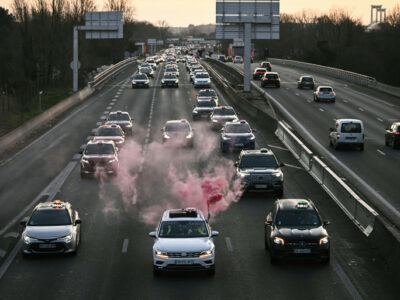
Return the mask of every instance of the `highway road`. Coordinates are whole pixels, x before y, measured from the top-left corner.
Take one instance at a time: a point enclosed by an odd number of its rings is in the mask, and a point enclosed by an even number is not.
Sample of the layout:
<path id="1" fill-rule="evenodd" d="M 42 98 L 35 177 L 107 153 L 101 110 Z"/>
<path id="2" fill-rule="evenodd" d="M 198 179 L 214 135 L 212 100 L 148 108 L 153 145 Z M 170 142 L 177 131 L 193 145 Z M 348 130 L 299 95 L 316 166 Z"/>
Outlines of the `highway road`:
<path id="1" fill-rule="evenodd" d="M 166 120 L 186 118 L 191 121 L 191 113 L 197 92 L 190 83 L 184 66 L 180 63 L 181 81 L 178 89 L 161 89 L 159 67 L 149 89 L 131 89 L 130 78 L 136 67 L 132 66 L 61 120 L 18 154 L 0 163 L 0 248 L 5 256 L 0 261 L 0 299 L 201 299 L 396 299 L 400 291 L 389 269 L 374 247 L 304 170 L 274 135 L 273 128 L 265 128 L 248 119 L 253 128 L 257 128 L 256 138 L 259 146 L 272 148 L 279 160 L 285 163 L 285 197 L 313 199 L 324 217 L 332 222 L 328 229 L 332 239 L 332 259 L 328 265 L 306 260 L 298 261 L 285 261 L 271 266 L 263 241 L 263 227 L 265 216 L 276 198 L 268 194 L 246 194 L 240 201 L 232 203 L 226 210 L 212 216 L 210 225 L 221 233 L 216 239 L 216 274 L 213 278 L 203 274 L 177 273 L 154 277 L 152 271 L 152 240 L 148 235 L 154 228 L 164 209 L 191 204 L 179 200 L 174 193 L 171 172 L 182 180 L 190 173 L 200 178 L 221 170 L 223 174 L 230 174 L 237 153 L 222 155 L 219 149 L 217 133 L 211 131 L 206 122 L 195 123 L 196 140 L 194 149 L 167 149 L 161 146 L 161 129 Z M 70 201 L 82 218 L 82 242 L 77 256 L 45 256 L 24 258 L 19 251 L 18 235 L 22 232 L 17 222 L 31 211 L 33 202 L 54 199 Z M 135 120 L 134 136 L 121 153 L 122 172 L 116 178 L 82 179 L 79 174 L 79 150 L 110 110 L 127 110 Z M 318 120 L 328 118 L 327 111 L 317 113 L 319 105 L 308 104 Z M 270 91 L 287 95 L 294 92 L 290 82 L 284 82 L 280 91 Z M 372 140 L 365 153 L 343 153 L 343 156 L 371 155 Z M 297 101 L 307 102 L 310 91 L 300 91 Z M 230 98 L 220 93 L 222 103 L 230 103 Z M 246 111 L 240 111 L 240 117 L 246 120 Z M 320 135 L 327 130 L 321 128 Z"/>
<path id="2" fill-rule="evenodd" d="M 384 138 L 385 130 L 394 120 L 400 120 L 400 103 L 399 99 L 389 95 L 339 79 L 290 67 L 274 64 L 271 70 L 278 72 L 281 78 L 281 87 L 278 89 L 274 87 L 268 87 L 264 89 L 278 101 L 323 145 L 340 161 L 348 167 L 368 185 L 387 201 L 392 209 L 400 211 L 400 202 L 398 196 L 400 190 L 398 186 L 400 161 L 400 150 L 385 146 Z M 365 130 L 365 148 L 363 152 L 348 149 L 336 150 L 329 146 L 329 128 L 334 126 L 334 118 L 355 118 L 360 119 L 364 122 Z M 329 85 L 334 88 L 337 98 L 335 103 L 313 102 L 313 90 L 297 88 L 297 81 L 300 75 L 313 75 L 317 85 Z M 233 67 L 243 71 L 243 65 L 228 63 Z M 252 70 L 259 67 L 259 63 L 252 63 Z M 337 162 L 331 160 L 330 165 L 335 169 Z M 362 194 L 366 192 L 362 187 L 356 186 Z"/>

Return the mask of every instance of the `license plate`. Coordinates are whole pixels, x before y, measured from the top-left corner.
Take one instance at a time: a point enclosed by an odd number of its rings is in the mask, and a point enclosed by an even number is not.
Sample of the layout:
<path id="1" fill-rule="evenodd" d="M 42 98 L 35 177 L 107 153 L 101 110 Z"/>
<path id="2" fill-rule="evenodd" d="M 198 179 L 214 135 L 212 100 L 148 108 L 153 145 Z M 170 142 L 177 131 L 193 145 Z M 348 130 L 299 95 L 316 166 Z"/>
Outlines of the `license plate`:
<path id="1" fill-rule="evenodd" d="M 269 187 L 265 184 L 256 184 L 255 187 L 260 189 Z"/>
<path id="2" fill-rule="evenodd" d="M 96 167 L 96 170 L 100 170 L 98 171 L 104 170 L 104 167 Z"/>
<path id="3" fill-rule="evenodd" d="M 56 248 L 56 245 L 54 244 L 39 244 L 39 248 L 44 249 L 49 249 Z"/>
<path id="4" fill-rule="evenodd" d="M 189 265 L 193 264 L 193 260 L 177 260 L 174 262 L 178 265 Z"/>
<path id="5" fill-rule="evenodd" d="M 242 143 L 237 143 L 239 144 L 235 144 L 235 147 L 242 147 L 245 145 Z"/>
<path id="6" fill-rule="evenodd" d="M 206 114 L 204 114 L 200 116 L 203 118 L 208 118 L 210 116 Z"/>
<path id="7" fill-rule="evenodd" d="M 294 253 L 297 254 L 307 254 L 311 253 L 311 249 L 294 249 Z"/>

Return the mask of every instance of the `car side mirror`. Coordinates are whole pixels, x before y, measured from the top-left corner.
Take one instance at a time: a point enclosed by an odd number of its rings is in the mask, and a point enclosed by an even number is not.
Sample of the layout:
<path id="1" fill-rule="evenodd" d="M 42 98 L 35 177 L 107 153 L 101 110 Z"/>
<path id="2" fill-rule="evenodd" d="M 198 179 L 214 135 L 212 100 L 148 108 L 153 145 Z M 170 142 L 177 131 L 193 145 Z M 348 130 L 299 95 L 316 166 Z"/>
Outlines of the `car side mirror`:
<path id="1" fill-rule="evenodd" d="M 272 221 L 268 220 L 270 221 L 267 221 L 266 220 L 265 225 L 270 226 L 272 226 Z"/>
<path id="2" fill-rule="evenodd" d="M 212 231 L 211 236 L 214 237 L 218 236 L 219 234 L 219 232 L 217 231 Z"/>
<path id="3" fill-rule="evenodd" d="M 193 105 L 194 108 L 196 108 L 196 105 Z"/>
<path id="4" fill-rule="evenodd" d="M 280 163 L 279 166 L 281 167 L 285 167 L 285 164 L 284 163 Z"/>
<path id="5" fill-rule="evenodd" d="M 238 167 L 239 166 L 239 162 L 237 161 L 234 163 L 235 167 Z"/>
<path id="6" fill-rule="evenodd" d="M 330 221 L 326 220 L 323 222 L 324 226 L 330 225 Z"/>
<path id="7" fill-rule="evenodd" d="M 20 221 L 20 225 L 26 227 L 27 223 L 27 220 L 25 219 Z"/>
<path id="8" fill-rule="evenodd" d="M 256 129 L 252 129 L 253 134 L 254 133 L 258 131 Z"/>
<path id="9" fill-rule="evenodd" d="M 81 150 L 83 149 L 79 150 L 79 154 L 83 154 L 83 150 Z"/>
<path id="10" fill-rule="evenodd" d="M 333 132 L 334 130 L 334 128 L 329 128 L 329 132 Z"/>
<path id="11" fill-rule="evenodd" d="M 117 153 L 119 150 L 119 148 L 117 146 L 116 149 Z"/>
<path id="12" fill-rule="evenodd" d="M 152 232 L 150 232 L 149 235 L 150 237 L 155 238 L 156 238 L 156 232 L 154 231 Z"/>
<path id="13" fill-rule="evenodd" d="M 82 222 L 80 219 L 76 219 L 75 221 L 75 225 L 81 224 Z"/>

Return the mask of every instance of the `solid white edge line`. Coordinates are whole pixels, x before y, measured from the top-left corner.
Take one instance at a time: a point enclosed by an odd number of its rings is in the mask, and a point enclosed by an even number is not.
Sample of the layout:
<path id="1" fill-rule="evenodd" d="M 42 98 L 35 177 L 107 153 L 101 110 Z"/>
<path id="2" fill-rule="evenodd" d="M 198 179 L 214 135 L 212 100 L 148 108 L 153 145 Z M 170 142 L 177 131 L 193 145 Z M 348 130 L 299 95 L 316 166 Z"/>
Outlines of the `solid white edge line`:
<path id="1" fill-rule="evenodd" d="M 277 149 L 285 151 L 290 151 L 286 148 L 282 147 L 269 144 L 267 144 L 268 147 Z"/>
<path id="2" fill-rule="evenodd" d="M 377 148 L 377 152 L 384 156 L 386 156 L 386 153 L 378 149 Z"/>
<path id="3" fill-rule="evenodd" d="M 349 294 L 351 295 L 352 299 L 361 300 L 363 299 L 351 281 L 342 268 L 337 262 L 336 259 L 332 258 L 331 261 L 331 265 L 334 270 L 341 280 Z"/>
<path id="4" fill-rule="evenodd" d="M 22 246 L 22 242 L 23 241 L 19 240 L 16 245 L 13 249 L 0 268 L 0 281 L 4 275 L 13 261 L 20 250 Z"/>

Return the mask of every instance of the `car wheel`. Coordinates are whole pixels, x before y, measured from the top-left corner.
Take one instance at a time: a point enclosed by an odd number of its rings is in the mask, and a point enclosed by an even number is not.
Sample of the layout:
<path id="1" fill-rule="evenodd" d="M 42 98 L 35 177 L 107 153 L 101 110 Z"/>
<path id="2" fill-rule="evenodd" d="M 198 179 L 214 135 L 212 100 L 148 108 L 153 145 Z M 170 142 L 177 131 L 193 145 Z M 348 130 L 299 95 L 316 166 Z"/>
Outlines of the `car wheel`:
<path id="1" fill-rule="evenodd" d="M 333 146 L 333 144 L 331 138 L 329 138 L 329 146 Z"/>
<path id="2" fill-rule="evenodd" d="M 228 152 L 228 150 L 226 146 L 222 144 L 221 147 L 221 151 L 224 153 Z"/>

